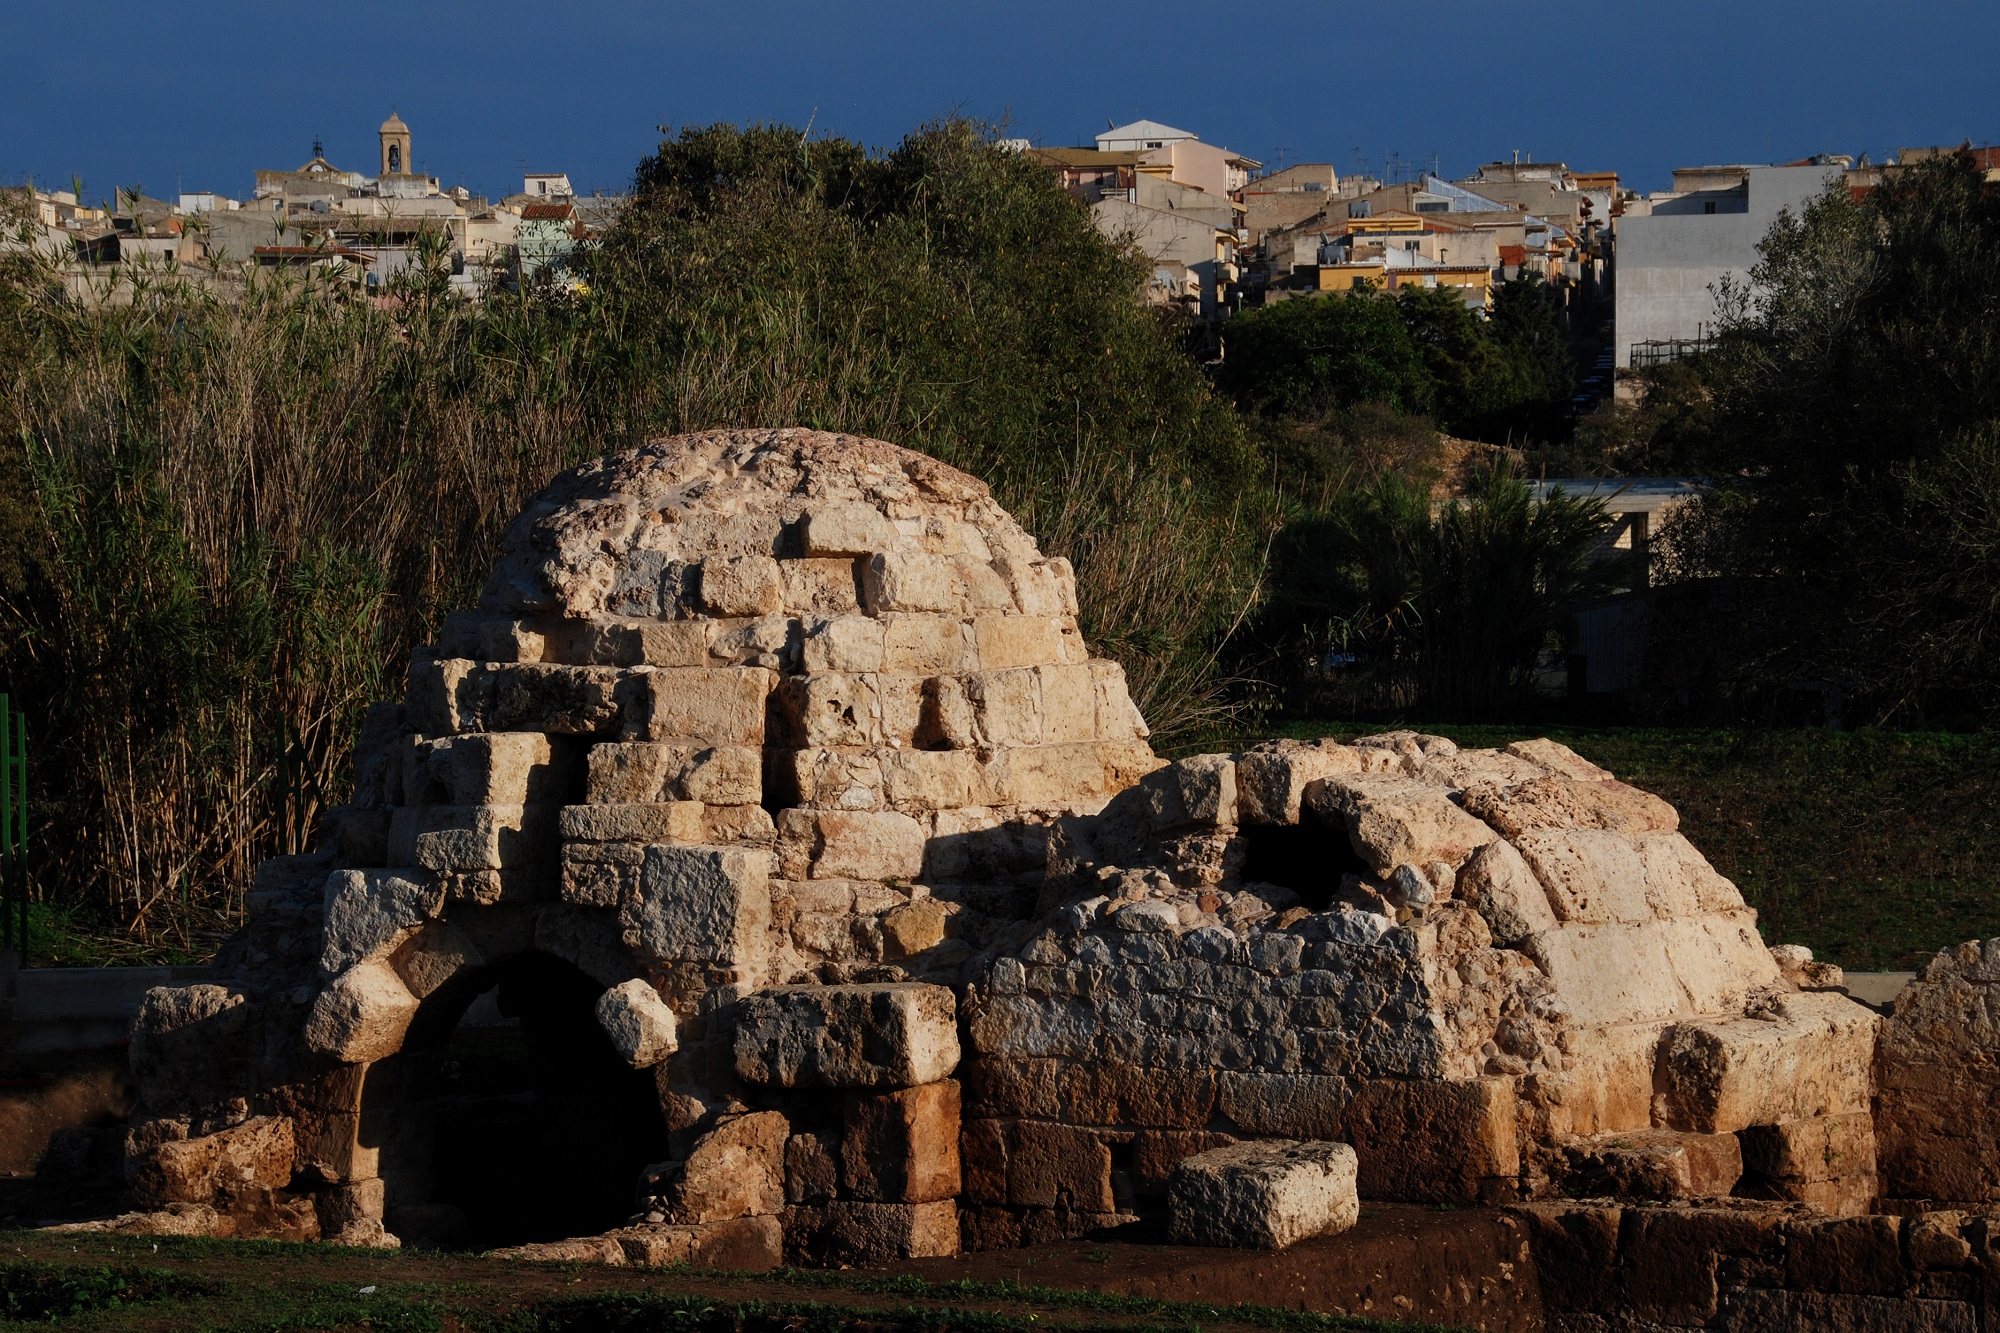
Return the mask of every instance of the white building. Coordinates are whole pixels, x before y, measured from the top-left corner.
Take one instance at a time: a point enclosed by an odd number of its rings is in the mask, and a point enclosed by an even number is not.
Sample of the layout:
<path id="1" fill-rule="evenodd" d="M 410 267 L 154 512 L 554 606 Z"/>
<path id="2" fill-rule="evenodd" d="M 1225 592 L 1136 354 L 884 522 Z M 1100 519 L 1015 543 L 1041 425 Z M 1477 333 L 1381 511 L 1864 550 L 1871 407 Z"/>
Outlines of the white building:
<path id="1" fill-rule="evenodd" d="M 1838 163 L 1822 165 L 1762 166 L 1728 169 L 1741 177 L 1729 185 L 1725 175 L 1707 181 L 1677 170 L 1677 185 L 1686 177 L 1708 186 L 1653 200 L 1646 215 L 1627 214 L 1615 222 L 1615 356 L 1617 367 L 1631 367 L 1636 346 L 1642 362 L 1652 353 L 1673 354 L 1672 343 L 1699 340 L 1714 328 L 1717 291 L 1724 277 L 1744 284 L 1758 258 L 1757 246 L 1783 209 L 1794 213 L 1843 173 Z"/>
<path id="2" fill-rule="evenodd" d="M 565 173 L 531 173 L 525 175 L 522 193 L 537 199 L 570 198 L 575 194 L 570 181 Z"/>
<path id="3" fill-rule="evenodd" d="M 1121 126 L 1115 126 L 1095 136 L 1096 148 L 1101 152 L 1146 152 L 1197 138 L 1196 134 L 1149 120 L 1141 120 Z"/>

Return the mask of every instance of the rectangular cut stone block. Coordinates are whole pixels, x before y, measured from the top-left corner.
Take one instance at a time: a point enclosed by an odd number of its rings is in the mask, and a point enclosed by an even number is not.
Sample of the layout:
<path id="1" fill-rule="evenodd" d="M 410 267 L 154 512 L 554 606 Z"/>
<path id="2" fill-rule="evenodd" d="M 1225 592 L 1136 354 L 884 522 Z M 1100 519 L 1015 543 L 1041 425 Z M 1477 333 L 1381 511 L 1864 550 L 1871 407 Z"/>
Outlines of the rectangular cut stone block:
<path id="1" fill-rule="evenodd" d="M 851 557 L 780 560 L 780 573 L 785 609 L 796 615 L 842 616 L 856 612 L 861 606 L 855 560 Z"/>
<path id="2" fill-rule="evenodd" d="M 794 1248 L 794 1231 L 807 1233 L 796 1243 L 817 1262 L 846 1265 L 887 1263 L 898 1259 L 952 1256 L 960 1252 L 959 1214 L 954 1201 L 915 1204 L 840 1200 L 816 1209 L 787 1209 L 787 1250 Z"/>
<path id="3" fill-rule="evenodd" d="M 942 751 L 892 750 L 880 756 L 884 795 L 893 806 L 910 813 L 986 805 L 991 795 L 985 784 L 985 773 L 972 752 L 957 750 Z"/>
<path id="4" fill-rule="evenodd" d="M 825 811 L 815 815 L 816 841 L 810 876 L 821 879 L 914 880 L 922 874 L 925 836 L 924 827 L 908 815 L 885 811 Z"/>
<path id="5" fill-rule="evenodd" d="M 706 665 L 715 622 L 702 618 L 682 621 L 645 620 L 594 624 L 588 631 L 584 651 L 589 662 L 614 666 L 699 667 Z"/>
<path id="6" fill-rule="evenodd" d="M 1227 755 L 1200 755 L 1176 761 L 1146 777 L 1141 785 L 1149 818 L 1155 831 L 1190 825 L 1235 825 L 1238 801 L 1235 764 Z"/>
<path id="7" fill-rule="evenodd" d="M 1164 764 L 1143 741 L 1103 742 L 1032 746 L 1000 751 L 989 766 L 989 781 L 998 804 L 1047 809 L 1093 804 L 1118 793 Z"/>
<path id="8" fill-rule="evenodd" d="M 864 607 L 875 616 L 888 612 L 960 613 L 967 609 L 966 590 L 956 565 L 949 557 L 920 553 L 884 552 L 871 555 L 864 565 L 863 588 Z"/>
<path id="9" fill-rule="evenodd" d="M 1730 1195 L 1743 1173 L 1743 1151 L 1735 1134 L 1706 1135 L 1665 1130 L 1643 1130 L 1592 1137 L 1563 1145 L 1570 1173 L 1564 1191 L 1576 1197 L 1612 1197 L 1663 1200 L 1721 1197 Z"/>
<path id="10" fill-rule="evenodd" d="M 1017 615 L 984 611 L 973 618 L 974 639 L 981 669 L 990 671 L 1060 662 L 1066 660 L 1058 617 Z"/>
<path id="11" fill-rule="evenodd" d="M 1171 1234 L 1174 1243 L 1279 1250 L 1316 1235 L 1334 1234 L 1351 1228 L 1359 1218 L 1356 1153 L 1346 1144 L 1317 1141 L 1266 1141 L 1231 1145 L 1184 1159 L 1175 1169 L 1170 1184 Z"/>
<path id="12" fill-rule="evenodd" d="M 882 617 L 884 628 L 884 670 L 932 675 L 958 673 L 972 668 L 976 661 L 969 626 L 957 616 L 925 614 L 890 614 Z"/>
<path id="13" fill-rule="evenodd" d="M 1163 1199 L 1167 1197 L 1174 1169 L 1187 1158 L 1239 1142 L 1234 1136 L 1217 1132 L 1142 1130 L 1133 1135 L 1132 1181 L 1135 1194 L 1142 1197 Z"/>
<path id="14" fill-rule="evenodd" d="M 642 677 L 649 704 L 647 734 L 650 739 L 698 741 L 713 745 L 761 746 L 764 741 L 766 702 L 776 677 L 762 667 L 661 669 Z"/>
<path id="15" fill-rule="evenodd" d="M 1685 1014 L 1685 1000 L 1667 955 L 1667 934 L 1661 922 L 1636 925 L 1609 923 L 1597 925 L 1568 924 L 1528 937 L 1519 947 L 1549 976 L 1568 1005 L 1575 1023 L 1588 1026 L 1669 1019 Z"/>
<path id="16" fill-rule="evenodd" d="M 491 732 L 447 737 L 417 744 L 410 767 L 414 790 L 407 790 L 407 803 L 466 806 L 513 805 L 558 801 L 564 795 L 570 775 L 570 765 L 557 763 L 548 736 L 538 732 Z"/>
<path id="17" fill-rule="evenodd" d="M 1646 893 L 1644 864 L 1633 842 L 1621 834 L 1600 830 L 1549 830 L 1529 830 L 1512 841 L 1544 887 L 1559 919 L 1568 922 L 1595 924 L 1608 922 L 1641 923 L 1656 919 Z"/>
<path id="18" fill-rule="evenodd" d="M 1111 1177 L 1112 1162 L 1109 1147 L 1101 1137 L 1081 1128 L 1037 1120 L 1014 1121 L 1008 1134 L 1006 1183 L 1008 1204 L 1019 1206 L 1058 1207 L 1082 1212 L 1105 1213 L 1115 1209 Z"/>
<path id="19" fill-rule="evenodd" d="M 592 804 L 636 804 L 659 800 L 689 800 L 714 805 L 756 804 L 761 798 L 763 754 L 760 748 L 745 746 L 714 746 L 647 742 L 603 743 L 592 746 L 587 759 L 586 800 Z"/>
<path id="20" fill-rule="evenodd" d="M 1488 924 L 1494 943 L 1506 948 L 1532 936 L 1555 929 L 1559 924 L 1544 886 L 1511 843 L 1496 841 L 1476 850 L 1455 875 L 1455 895 L 1473 906 Z"/>
<path id="21" fill-rule="evenodd" d="M 353 966 L 336 977 L 314 1001 L 303 1033 L 308 1049 L 344 1063 L 361 1063 L 381 1059 L 397 1050 L 420 1003 L 386 961 L 374 960 Z"/>
<path id="22" fill-rule="evenodd" d="M 492 681 L 479 662 L 463 658 L 432 658 L 420 649 L 412 655 L 405 696 L 409 720 L 422 736 L 438 736 L 473 731 L 480 728 Z"/>
<path id="23" fill-rule="evenodd" d="M 680 1226 L 665 1225 L 625 1228 L 610 1233 L 623 1250 L 625 1264 L 640 1267 L 686 1267 L 734 1272 L 758 1272 L 774 1270 L 784 1264 L 782 1225 L 776 1216 L 752 1216 L 698 1225 Z"/>
<path id="24" fill-rule="evenodd" d="M 1876 1143 L 1873 1114 L 1854 1112 L 1750 1127 L 1738 1132 L 1746 1171 L 1776 1197 L 1810 1203 L 1839 1215 L 1851 1215 L 1866 1211 L 1878 1191 Z"/>
<path id="25" fill-rule="evenodd" d="M 552 872 L 556 849 L 556 807 L 549 805 L 484 805 L 476 806 L 428 806 L 417 812 L 411 847 L 411 859 L 424 869 L 440 872 L 541 866 Z"/>
<path id="26" fill-rule="evenodd" d="M 1217 1109 L 1245 1134 L 1298 1138 L 1334 1139 L 1342 1134 L 1347 1106 L 1356 1086 L 1353 1080 L 1337 1076 L 1223 1072 L 1217 1079 Z"/>
<path id="27" fill-rule="evenodd" d="M 924 1203 L 952 1199 L 960 1192 L 960 1090 L 956 1081 L 947 1080 L 886 1093 L 847 1095 L 841 1149 L 842 1181 L 847 1197 L 878 1202 Z"/>
<path id="28" fill-rule="evenodd" d="M 1652 1124 L 1652 1102 L 1657 1044 L 1668 1024 L 1655 1023 L 1600 1027 L 1580 1033 L 1561 1080 L 1562 1100 L 1550 1109 L 1551 1133 L 1579 1137 L 1621 1131 L 1649 1129 Z"/>
<path id="29" fill-rule="evenodd" d="M 813 617 L 804 622 L 801 648 L 803 669 L 808 673 L 838 672 L 843 673 L 881 672 L 884 668 L 884 625 L 880 620 L 859 614 L 828 617 Z"/>
<path id="30" fill-rule="evenodd" d="M 1458 865 L 1474 850 L 1499 838 L 1495 830 L 1452 803 L 1445 791 L 1421 782 L 1392 776 L 1340 775 L 1315 781 L 1307 786 L 1304 800 L 1324 819 L 1344 823 L 1355 850 L 1380 874 L 1387 874 L 1398 864 L 1426 865 L 1436 860 Z"/>
<path id="31" fill-rule="evenodd" d="M 134 1199 L 142 1208 L 161 1208 L 173 1203 L 209 1204 L 227 1207 L 235 1199 L 253 1197 L 257 1192 L 283 1188 L 291 1182 L 295 1152 L 294 1125 L 289 1117 L 261 1116 L 212 1134 L 162 1143 L 138 1161 L 131 1180 Z"/>
<path id="32" fill-rule="evenodd" d="M 896 529 L 875 506 L 854 502 L 831 502 L 810 506 L 801 519 L 800 534 L 806 554 L 810 557 L 864 556 L 891 550 L 897 543 Z"/>
<path id="33" fill-rule="evenodd" d="M 1088 742 L 1099 738 L 1097 691 L 1091 665 L 1044 665 L 1037 668 L 1040 685 L 1043 735 L 1051 743 Z"/>
<path id="34" fill-rule="evenodd" d="M 697 802 L 668 801 L 646 803 L 566 806 L 561 809 L 560 828 L 564 839 L 597 843 L 675 843 L 700 842 L 706 807 Z"/>
<path id="35" fill-rule="evenodd" d="M 623 683 L 628 677 L 619 668 L 538 664 L 506 664 L 485 668 L 493 676 L 492 697 L 486 716 L 487 728 L 496 731 L 533 731 L 580 735 L 614 733 L 621 729 L 623 718 Z"/>
<path id="36" fill-rule="evenodd" d="M 765 555 L 738 555 L 734 556 L 710 556 L 701 563 L 700 587 L 703 604 L 711 615 L 731 617 L 758 617 L 776 614 L 782 607 L 782 592 L 777 560 Z"/>
<path id="37" fill-rule="evenodd" d="M 1370 1198 L 1422 1202 L 1477 1202 L 1483 1180 L 1519 1175 L 1520 1161 L 1516 1135 L 1516 1098 L 1511 1081 L 1500 1077 L 1459 1082 L 1436 1080 L 1377 1080 L 1361 1083 L 1347 1109 L 1345 1137 L 1359 1155 L 1359 1189 Z"/>
<path id="38" fill-rule="evenodd" d="M 737 1076 L 755 1086 L 865 1088 L 908 1087 L 945 1080 L 956 1068 L 960 1055 L 953 993 L 946 987 L 909 982 L 842 986 L 779 986 L 756 992 L 740 1001 L 733 1044 Z"/>
<path id="39" fill-rule="evenodd" d="M 966 694 L 974 709 L 974 723 L 980 744 L 993 747 L 1016 747 L 1038 745 L 1043 741 L 1043 721 L 1037 672 L 1031 669 L 980 671 L 965 679 Z"/>
<path id="40" fill-rule="evenodd" d="M 1698 1013 L 1739 1012 L 1752 993 L 1781 984 L 1780 970 L 1757 930 L 1754 913 L 1746 908 L 1727 915 L 1704 915 L 1658 923 L 1673 974 L 1686 994 L 1691 1008 Z"/>
<path id="41" fill-rule="evenodd" d="M 1271 750 L 1254 750 L 1237 757 L 1237 787 L 1241 822 L 1257 824 L 1298 824 L 1304 791 L 1308 783 L 1341 774 L 1361 772 L 1360 756 L 1350 747 L 1321 742 L 1316 744 L 1282 744 Z"/>
<path id="42" fill-rule="evenodd" d="M 685 1225 L 711 1223 L 749 1216 L 778 1214 L 784 1207 L 784 1156 L 790 1126 L 782 1112 L 769 1111 L 725 1117 L 697 1140 L 683 1161 L 665 1163 L 649 1170 L 645 1187 L 671 1223 Z"/>
<path id="43" fill-rule="evenodd" d="M 1746 905 L 1735 885 L 1714 870 L 1705 859 L 1679 832 L 1653 831 L 1631 835 L 1645 868 L 1647 896 L 1661 916 L 1738 912 Z"/>
<path id="44" fill-rule="evenodd" d="M 778 686 L 778 702 L 789 732 L 788 743 L 795 747 L 866 747 L 881 741 L 880 710 L 872 676 L 829 672 L 784 678 Z"/>
<path id="45" fill-rule="evenodd" d="M 876 673 L 871 678 L 875 683 L 883 744 L 893 748 L 909 748 L 917 745 L 919 734 L 923 731 L 926 691 L 929 678 L 911 673 Z M 924 745 L 928 749 L 933 738 L 926 735 Z"/>
<path id="46" fill-rule="evenodd" d="M 768 930 L 771 914 L 768 882 L 769 854 L 740 847 L 682 846 L 650 846 L 646 849 L 636 896 L 621 907 L 620 922 L 639 933 L 639 947 L 654 959 L 753 969 L 761 965 L 768 950 Z"/>
<path id="47" fill-rule="evenodd" d="M 1659 1070 L 1665 1091 L 1662 1104 L 1668 1126 L 1709 1133 L 1737 1131 L 1758 1125 L 1865 1111 L 1870 1107 L 1877 1014 L 1841 994 L 1808 992 L 1784 996 L 1781 1011 L 1770 1016 L 1675 1024 L 1663 1037 Z"/>
<path id="48" fill-rule="evenodd" d="M 1099 739 L 1123 741 L 1145 739 L 1150 733 L 1138 707 L 1130 695 L 1124 670 L 1119 664 L 1103 660 L 1089 660 L 1086 664 L 1091 671 L 1096 694 L 1097 722 Z"/>

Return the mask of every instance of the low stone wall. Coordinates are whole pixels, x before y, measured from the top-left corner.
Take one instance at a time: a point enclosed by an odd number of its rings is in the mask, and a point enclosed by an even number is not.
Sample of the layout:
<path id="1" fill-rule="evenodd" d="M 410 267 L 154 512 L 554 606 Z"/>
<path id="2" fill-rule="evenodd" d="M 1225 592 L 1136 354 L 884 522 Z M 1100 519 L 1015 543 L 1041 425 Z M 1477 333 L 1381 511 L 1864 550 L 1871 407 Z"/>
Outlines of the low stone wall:
<path id="1" fill-rule="evenodd" d="M 1931 1333 L 1975 1333 L 2000 1303 L 2000 1220 L 1957 1212 L 1830 1219 L 1808 1208 L 1765 1205 L 1646 1207 L 1566 1202 L 1525 1205 L 1514 1211 L 1526 1222 L 1547 1327 L 1555 1333 L 1613 1333 L 1667 1329 L 1833 1333 L 1909 1330 Z"/>

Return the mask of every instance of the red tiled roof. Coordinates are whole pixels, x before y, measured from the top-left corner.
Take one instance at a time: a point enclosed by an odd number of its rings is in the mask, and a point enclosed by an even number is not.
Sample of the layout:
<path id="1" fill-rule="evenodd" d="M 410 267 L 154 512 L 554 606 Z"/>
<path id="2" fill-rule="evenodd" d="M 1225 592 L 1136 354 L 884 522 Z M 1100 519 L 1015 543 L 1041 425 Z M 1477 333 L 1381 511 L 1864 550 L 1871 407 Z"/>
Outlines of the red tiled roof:
<path id="1" fill-rule="evenodd" d="M 525 220 L 566 220 L 574 214 L 574 204 L 564 203 L 532 203 L 524 206 L 521 216 Z"/>
<path id="2" fill-rule="evenodd" d="M 1502 245 L 1498 247 L 1501 262 L 1503 266 L 1518 266 L 1525 261 L 1527 250 L 1526 245 Z"/>

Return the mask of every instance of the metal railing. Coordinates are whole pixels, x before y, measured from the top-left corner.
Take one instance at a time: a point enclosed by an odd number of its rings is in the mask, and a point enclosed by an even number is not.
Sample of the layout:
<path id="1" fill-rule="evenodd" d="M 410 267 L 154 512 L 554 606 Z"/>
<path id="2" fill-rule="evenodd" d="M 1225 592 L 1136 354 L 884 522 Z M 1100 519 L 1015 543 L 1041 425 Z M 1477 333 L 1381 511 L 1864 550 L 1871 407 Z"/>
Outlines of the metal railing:
<path id="1" fill-rule="evenodd" d="M 26 860 L 28 816 L 27 807 L 27 744 L 25 715 L 14 708 L 9 695 L 0 692 L 0 947 L 15 951 L 23 966 L 27 962 L 29 889 Z"/>
<path id="2" fill-rule="evenodd" d="M 1649 340 L 1631 344 L 1629 365 L 1635 369 L 1663 365 L 1707 350 L 1714 343 L 1710 337 L 1703 336 L 1690 339 Z"/>

